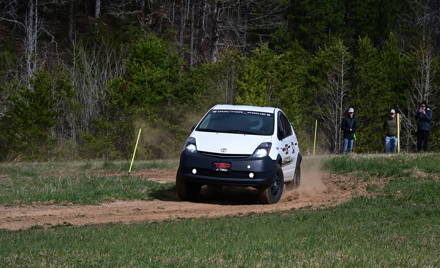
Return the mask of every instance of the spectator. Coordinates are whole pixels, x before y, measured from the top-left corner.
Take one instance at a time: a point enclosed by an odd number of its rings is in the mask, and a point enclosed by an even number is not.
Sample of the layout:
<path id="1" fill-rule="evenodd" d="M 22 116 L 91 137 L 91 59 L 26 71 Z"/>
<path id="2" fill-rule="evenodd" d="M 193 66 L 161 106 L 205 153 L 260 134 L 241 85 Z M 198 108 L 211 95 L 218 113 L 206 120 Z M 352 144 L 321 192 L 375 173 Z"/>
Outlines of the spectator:
<path id="1" fill-rule="evenodd" d="M 417 151 L 426 151 L 428 150 L 428 146 L 429 134 L 431 127 L 432 114 L 432 110 L 427 105 L 426 101 L 423 101 L 419 106 L 419 107 L 416 113 L 417 127 Z"/>
<path id="2" fill-rule="evenodd" d="M 354 143 L 355 137 L 355 133 L 357 126 L 357 121 L 355 117 L 354 119 L 354 110 L 353 108 L 349 108 L 346 114 L 346 117 L 342 120 L 341 124 L 341 128 L 343 131 L 344 142 L 343 143 L 343 154 L 351 153 L 353 150 Z"/>
<path id="3" fill-rule="evenodd" d="M 384 121 L 385 139 L 385 152 L 388 153 L 396 153 L 397 149 L 397 125 L 396 114 L 394 109 L 391 109 L 390 113 L 389 114 Z"/>

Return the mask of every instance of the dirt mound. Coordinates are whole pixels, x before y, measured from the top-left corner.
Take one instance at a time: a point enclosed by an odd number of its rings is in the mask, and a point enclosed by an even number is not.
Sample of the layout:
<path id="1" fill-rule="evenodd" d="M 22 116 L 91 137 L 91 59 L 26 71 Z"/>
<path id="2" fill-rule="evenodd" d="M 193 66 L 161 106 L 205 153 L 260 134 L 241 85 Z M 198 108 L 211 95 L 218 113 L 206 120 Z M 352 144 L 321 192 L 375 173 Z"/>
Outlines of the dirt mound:
<path id="1" fill-rule="evenodd" d="M 324 173 L 320 170 L 319 160 L 309 160 L 302 165 L 303 172 L 301 186 L 297 188 L 287 185 L 281 201 L 277 204 L 263 205 L 257 203 L 257 191 L 250 188 L 224 187 L 222 189 L 207 187 L 202 189 L 201 201 L 196 203 L 179 201 L 174 192 L 164 193 L 154 201 L 119 201 L 98 205 L 74 205 L 68 206 L 46 205 L 20 206 L 0 206 L 0 228 L 12 230 L 26 229 L 35 226 L 41 226 L 45 228 L 60 225 L 84 225 L 120 222 L 124 223 L 174 220 L 184 218 L 210 218 L 234 215 L 244 215 L 252 213 L 262 213 L 295 209 L 307 207 L 315 208 L 320 207 L 333 206 L 345 202 L 355 196 L 366 194 L 365 184 L 357 184 L 347 176 L 337 176 Z M 175 171 L 163 170 L 150 170 L 135 173 L 135 175 L 158 182 L 175 182 Z"/>

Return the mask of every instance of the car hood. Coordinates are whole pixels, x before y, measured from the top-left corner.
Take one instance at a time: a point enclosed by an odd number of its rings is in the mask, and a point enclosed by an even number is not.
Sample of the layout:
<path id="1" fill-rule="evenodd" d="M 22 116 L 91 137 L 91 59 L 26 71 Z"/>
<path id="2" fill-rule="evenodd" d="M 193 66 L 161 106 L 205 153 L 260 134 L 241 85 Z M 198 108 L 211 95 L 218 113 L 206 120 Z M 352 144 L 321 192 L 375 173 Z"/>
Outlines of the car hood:
<path id="1" fill-rule="evenodd" d="M 194 131 L 191 136 L 196 139 L 197 150 L 199 151 L 215 153 L 224 154 L 240 154 L 251 155 L 260 144 L 264 142 L 270 142 L 270 136 L 266 136 L 243 134 L 237 134 L 209 132 Z"/>

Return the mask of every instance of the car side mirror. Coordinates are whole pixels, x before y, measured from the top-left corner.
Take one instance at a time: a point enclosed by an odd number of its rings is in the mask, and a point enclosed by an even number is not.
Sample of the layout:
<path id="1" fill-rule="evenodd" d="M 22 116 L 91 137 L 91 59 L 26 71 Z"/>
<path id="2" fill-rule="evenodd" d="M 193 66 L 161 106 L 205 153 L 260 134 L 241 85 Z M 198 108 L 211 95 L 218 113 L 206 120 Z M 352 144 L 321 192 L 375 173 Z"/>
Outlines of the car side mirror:
<path id="1" fill-rule="evenodd" d="M 196 127 L 196 125 L 193 125 L 191 129 L 191 131 L 195 131 L 194 130 Z"/>

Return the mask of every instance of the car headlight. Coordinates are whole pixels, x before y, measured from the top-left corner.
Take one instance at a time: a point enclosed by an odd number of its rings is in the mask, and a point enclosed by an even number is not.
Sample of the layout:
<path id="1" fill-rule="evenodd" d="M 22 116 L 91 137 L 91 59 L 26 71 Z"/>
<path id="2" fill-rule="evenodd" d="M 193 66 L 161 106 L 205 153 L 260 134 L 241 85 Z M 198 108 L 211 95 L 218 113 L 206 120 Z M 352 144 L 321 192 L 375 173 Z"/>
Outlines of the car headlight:
<path id="1" fill-rule="evenodd" d="M 197 151 L 196 140 L 194 137 L 189 137 L 186 142 L 184 148 L 184 150 L 189 151 L 187 152 L 193 153 Z"/>
<path id="2" fill-rule="evenodd" d="M 271 147 L 271 142 L 265 142 L 263 143 L 262 143 L 257 147 L 252 156 L 253 157 L 261 158 L 269 155 Z"/>

